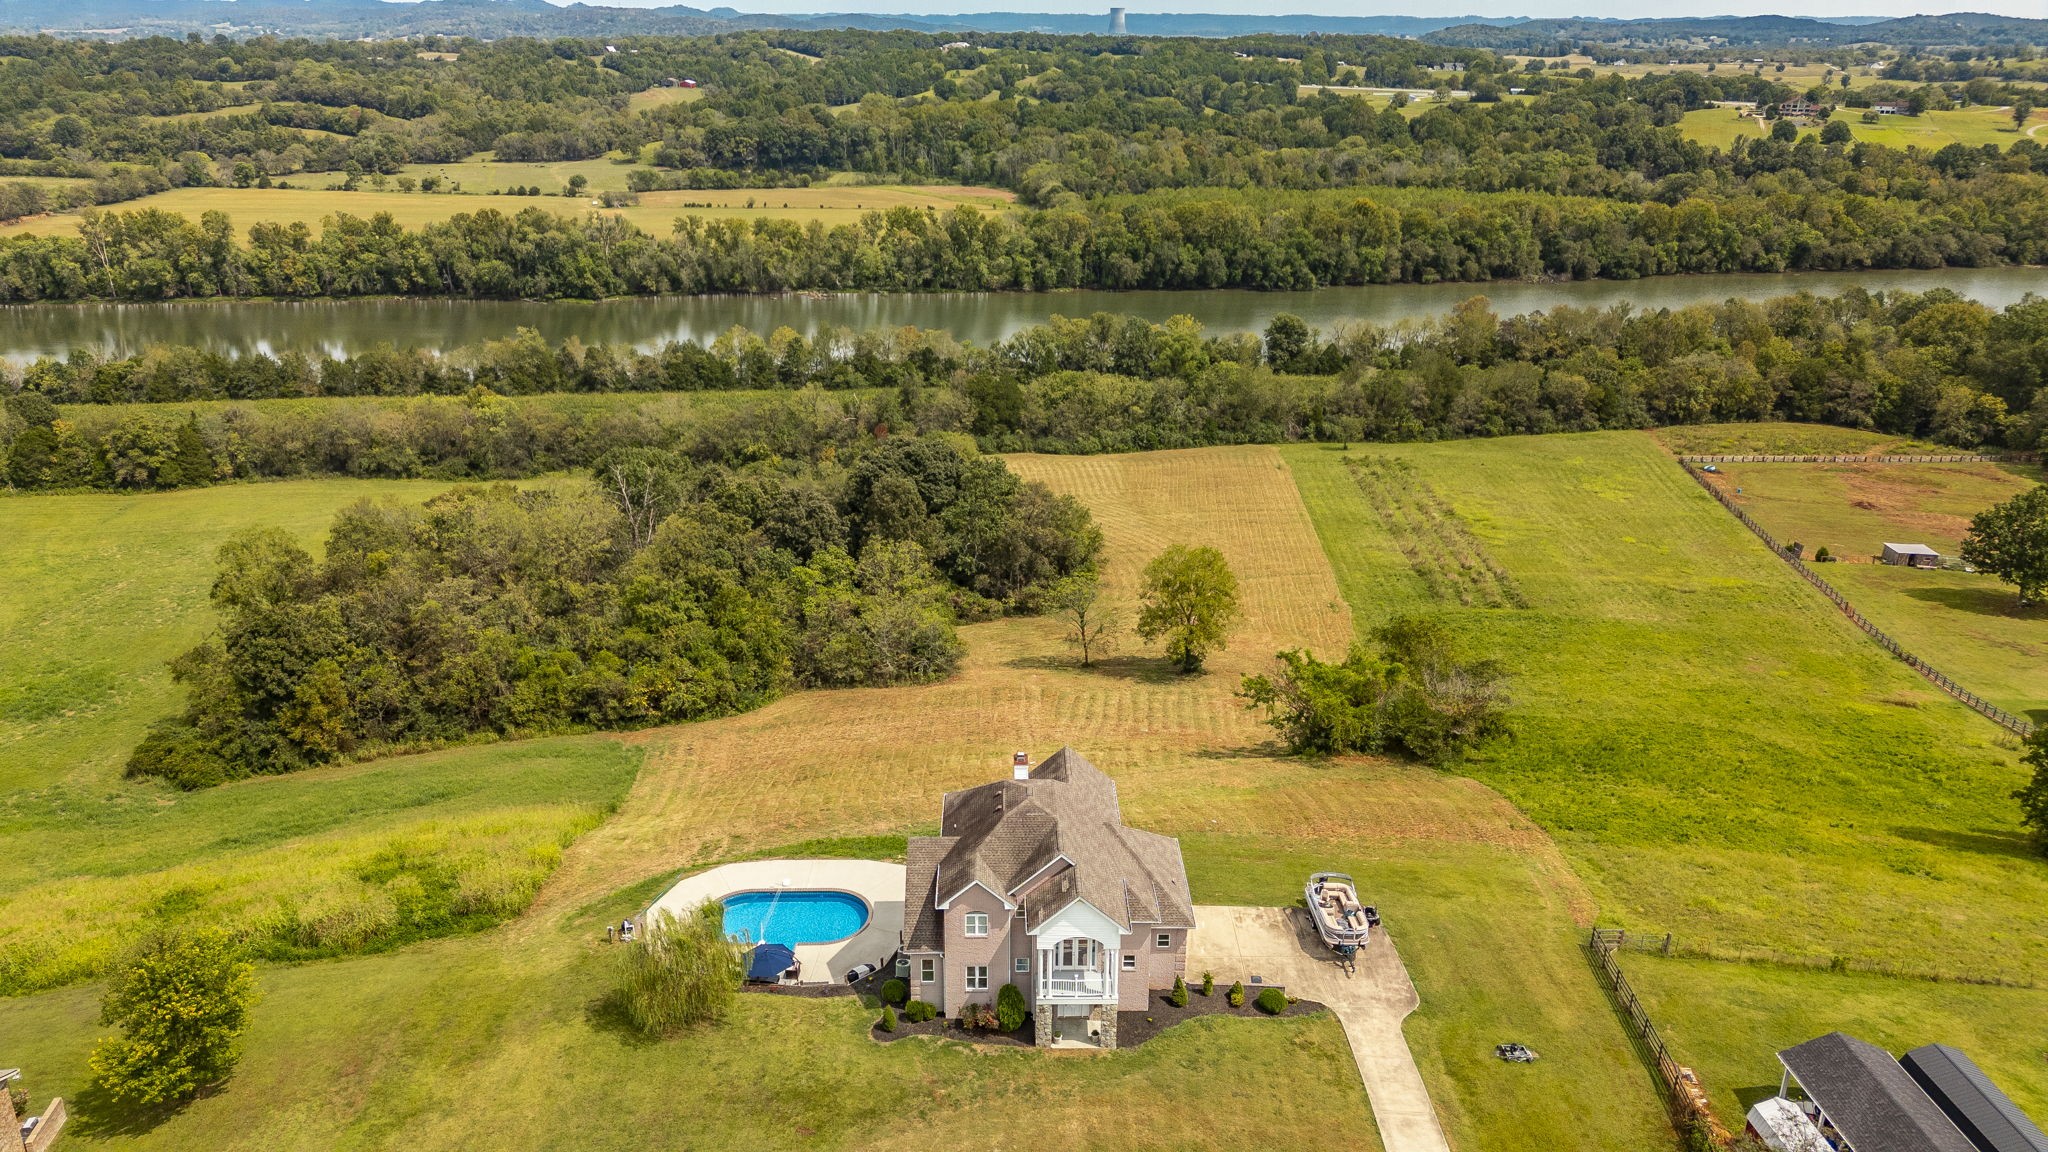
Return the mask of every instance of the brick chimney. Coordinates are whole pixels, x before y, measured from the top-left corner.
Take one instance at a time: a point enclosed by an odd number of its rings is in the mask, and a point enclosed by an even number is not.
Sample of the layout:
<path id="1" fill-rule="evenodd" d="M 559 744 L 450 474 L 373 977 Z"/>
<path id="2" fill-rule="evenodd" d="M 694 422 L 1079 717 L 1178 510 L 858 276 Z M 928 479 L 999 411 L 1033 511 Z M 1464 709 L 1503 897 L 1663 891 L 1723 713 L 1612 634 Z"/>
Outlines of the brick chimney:
<path id="1" fill-rule="evenodd" d="M 1018 781 L 1029 780 L 1031 768 L 1028 752 L 1018 751 L 1013 754 L 1012 766 L 1013 770 L 1013 779 Z"/>

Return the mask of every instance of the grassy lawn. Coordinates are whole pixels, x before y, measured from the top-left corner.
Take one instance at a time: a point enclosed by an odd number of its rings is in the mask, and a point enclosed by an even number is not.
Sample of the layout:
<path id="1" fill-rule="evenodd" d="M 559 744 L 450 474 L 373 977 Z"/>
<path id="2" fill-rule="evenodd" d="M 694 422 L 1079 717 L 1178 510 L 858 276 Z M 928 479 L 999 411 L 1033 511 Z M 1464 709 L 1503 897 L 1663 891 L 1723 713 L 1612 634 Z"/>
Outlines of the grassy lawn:
<path id="1" fill-rule="evenodd" d="M 498 168 L 557 169 L 563 174 L 553 183 L 536 175 L 524 178 L 527 185 L 538 184 L 546 194 L 558 192 L 569 171 L 587 168 L 622 186 L 624 168 L 603 160 L 563 165 L 505 165 L 473 163 L 441 167 L 451 170 L 480 169 L 480 175 L 462 180 L 466 190 L 460 194 L 299 188 L 284 189 L 182 188 L 115 205 L 117 212 L 151 208 L 181 213 L 196 220 L 204 211 L 225 211 L 240 230 L 256 223 L 303 221 L 319 232 L 322 218 L 345 212 L 362 218 L 387 212 L 403 227 L 416 228 L 489 208 L 513 215 L 531 207 L 571 217 L 605 210 L 655 234 L 667 234 L 678 217 L 692 215 L 722 218 L 816 220 L 828 225 L 856 222 L 869 212 L 902 206 L 929 207 L 943 211 L 962 204 L 994 212 L 1009 207 L 1014 194 L 1002 190 L 959 186 L 905 186 L 887 185 L 662 192 L 642 194 L 639 205 L 613 210 L 601 209 L 588 197 L 470 194 L 479 181 L 486 187 L 518 186 L 522 180 L 495 173 Z M 0 234 L 71 235 L 78 231 L 79 214 L 64 213 L 26 219 L 0 227 Z"/>
<path id="2" fill-rule="evenodd" d="M 1994 988 L 1681 959 L 1625 952 L 1622 963 L 1673 1052 L 1699 1072 L 1723 1118 L 1739 1117 L 1758 1096 L 1775 1094 L 1779 1081 L 1778 1051 L 1837 1029 L 1887 1048 L 1894 1056 L 1927 1043 L 1942 1042 L 1962 1049 L 2025 1110 L 2037 1118 L 2048 1114 L 2048 1076 L 2042 1073 L 2044 1049 L 2039 1022 L 2048 1018 L 2048 990 Z"/>
<path id="3" fill-rule="evenodd" d="M 1958 454 L 1952 447 L 1882 433 L 1830 426 L 1779 422 L 1763 422 L 1672 426 L 1655 430 L 1650 435 L 1670 452 L 1680 455 L 1835 455 Z"/>
<path id="4" fill-rule="evenodd" d="M 701 99 L 705 89 L 660 86 L 632 94 L 628 99 L 629 110 L 642 111 Z"/>
<path id="5" fill-rule="evenodd" d="M 1855 140 L 1901 149 L 1914 145 L 1930 152 L 1955 142 L 1971 147 L 1992 143 L 2003 150 L 2023 137 L 2013 126 L 2010 110 L 1987 106 L 1944 111 L 1931 111 L 1916 117 L 1883 115 L 1876 123 L 1864 124 L 1861 109 L 1838 107 L 1830 119 L 1849 125 Z M 1739 135 L 1758 139 L 1769 132 L 1752 117 L 1730 108 L 1710 108 L 1686 112 L 1680 126 L 1686 139 L 1727 149 Z M 2028 125 L 2031 130 L 2048 121 L 2048 109 L 2037 111 Z M 1801 135 L 1816 135 L 1819 129 L 1801 125 Z"/>
<path id="6" fill-rule="evenodd" d="M 1753 517 L 1781 541 L 1802 541 L 1810 553 L 1824 545 L 1843 562 L 1829 566 L 1823 574 L 1871 621 L 1957 681 L 2009 711 L 2048 720 L 2048 610 L 2018 610 L 2013 588 L 1987 575 L 1886 566 L 1872 562 L 1885 542 L 1925 543 L 1946 555 L 1956 555 L 1971 516 L 2040 482 L 2038 467 L 1985 464 L 1728 464 L 1717 479 Z"/>
<path id="7" fill-rule="evenodd" d="M 583 175 L 590 191 L 625 190 L 628 186 L 628 175 L 636 166 L 630 159 L 622 163 L 611 157 L 561 162 L 499 162 L 487 151 L 460 163 L 405 165 L 401 174 L 414 177 L 439 176 L 445 188 L 458 184 L 464 194 L 486 194 L 514 187 L 539 186 L 545 194 L 556 194 L 564 190 L 571 175 Z"/>
<path id="8" fill-rule="evenodd" d="M 876 1047 L 861 1035 L 868 1016 L 851 1002 L 748 998 L 726 1029 L 656 1046 L 627 1042 L 591 1011 L 604 985 L 601 925 L 635 909 L 679 870 L 818 841 L 889 837 L 931 826 L 940 793 L 1001 773 L 1011 751 L 1074 744 L 1116 777 L 1131 822 L 1183 837 L 1197 901 L 1292 903 L 1302 874 L 1316 865 L 1348 867 L 1377 888 L 1425 1001 L 1408 1032 L 1455 1144 L 1460 1150 L 1646 1149 L 1670 1138 L 1662 1113 L 1573 941 L 1590 904 L 1549 839 L 1495 793 L 1469 780 L 1372 760 L 1313 764 L 1272 756 L 1265 733 L 1231 696 L 1238 678 L 1285 644 L 1336 651 L 1352 634 L 1350 614 L 1280 452 L 1255 447 L 1117 457 L 1016 457 L 1017 470 L 1084 498 L 1106 531 L 1109 593 L 1128 605 L 1140 566 L 1169 541 L 1209 542 L 1225 550 L 1242 581 L 1247 616 L 1206 676 L 1179 677 L 1158 656 L 1129 647 L 1094 671 L 1076 668 L 1054 622 L 1021 618 L 969 626 L 963 672 L 936 686 L 796 694 L 745 716 L 625 736 L 644 764 L 614 817 L 576 842 L 523 918 L 495 929 L 354 959 L 269 968 L 243 1068 L 221 1092 L 155 1124 L 117 1114 L 79 1091 L 95 1029 L 90 985 L 0 1001 L 0 1025 L 38 1092 L 75 1095 L 70 1141 L 106 1147 L 334 1148 L 518 1146 L 574 1113 L 598 1116 L 578 1144 L 639 1147 L 687 1118 L 690 1144 L 721 1148 L 1012 1147 L 1023 1121 L 1084 1147 L 1307 1147 L 1338 1127 L 1374 1148 L 1365 1100 L 1334 1021 L 1210 1021 L 1178 1030 L 1142 1048 L 1079 1061 L 915 1042 Z M 1506 1069 L 1489 1052 L 1509 1032 L 1547 1053 L 1536 1069 Z M 236 786 L 250 795 L 314 783 L 296 777 Z M 440 754 L 524 757 L 534 744 Z"/>

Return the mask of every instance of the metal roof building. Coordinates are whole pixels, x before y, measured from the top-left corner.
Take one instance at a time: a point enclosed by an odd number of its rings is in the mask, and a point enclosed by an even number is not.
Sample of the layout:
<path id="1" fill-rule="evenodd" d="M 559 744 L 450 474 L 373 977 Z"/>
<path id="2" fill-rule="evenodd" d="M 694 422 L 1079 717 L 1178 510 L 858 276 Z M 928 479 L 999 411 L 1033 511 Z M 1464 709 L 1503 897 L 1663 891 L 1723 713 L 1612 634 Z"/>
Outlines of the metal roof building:
<path id="1" fill-rule="evenodd" d="M 1898 1062 L 1980 1152 L 2048 1152 L 2048 1137 L 1964 1053 L 1943 1044 L 1929 1044 L 1906 1053 Z"/>
<path id="2" fill-rule="evenodd" d="M 1837 1031 L 1778 1053 L 1788 1080 L 1795 1080 L 1820 1113 L 1821 1128 L 1838 1136 L 1837 1147 L 1847 1152 L 1978 1152 L 1973 1144 L 1905 1069 L 1885 1050 Z"/>

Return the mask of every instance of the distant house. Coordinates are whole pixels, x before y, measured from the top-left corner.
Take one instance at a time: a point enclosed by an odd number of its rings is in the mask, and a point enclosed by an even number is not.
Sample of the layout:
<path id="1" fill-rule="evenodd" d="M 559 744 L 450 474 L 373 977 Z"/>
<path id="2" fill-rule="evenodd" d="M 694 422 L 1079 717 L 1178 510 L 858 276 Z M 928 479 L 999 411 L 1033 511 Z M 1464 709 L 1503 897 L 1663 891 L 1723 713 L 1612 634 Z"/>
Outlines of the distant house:
<path id="1" fill-rule="evenodd" d="M 1874 102 L 1871 106 L 1872 111 L 1880 115 L 1912 115 L 1911 105 L 1905 102 L 1885 101 L 1883 102 Z"/>
<path id="2" fill-rule="evenodd" d="M 1900 1064 L 1968 1139 L 1982 1152 L 2048 1152 L 2048 1137 L 1963 1052 L 1942 1044 L 1931 1044 L 1912 1050 L 1900 1058 Z"/>
<path id="3" fill-rule="evenodd" d="M 1032 1008 L 1037 1043 L 1116 1045 L 1117 1012 L 1145 1010 L 1152 990 L 1168 988 L 1185 972 L 1187 936 L 1195 924 L 1178 840 L 1123 825 L 1115 782 L 1068 747 L 1033 768 L 1019 752 L 1010 778 L 944 796 L 940 836 L 911 838 L 907 844 L 903 952 L 909 966 L 909 994 L 955 1016 L 967 1004 L 993 1005 L 1003 984 L 1016 985 Z"/>
<path id="4" fill-rule="evenodd" d="M 964 41 L 955 41 L 940 45 L 941 50 L 967 49 L 972 47 L 971 43 Z"/>
<path id="5" fill-rule="evenodd" d="M 1883 543 L 1881 558 L 1883 564 L 1921 568 L 1938 568 L 1941 564 L 1941 556 L 1937 551 L 1923 544 L 1911 543 Z"/>
<path id="6" fill-rule="evenodd" d="M 1793 1102 L 1838 1152 L 1980 1152 L 1899 1062 L 1881 1048 L 1837 1031 L 1778 1053 L 1783 1069 L 1779 1097 Z"/>
<path id="7" fill-rule="evenodd" d="M 1779 113 L 1782 117 L 1808 119 L 1826 117 L 1830 111 L 1830 107 L 1800 97 L 1779 103 Z"/>

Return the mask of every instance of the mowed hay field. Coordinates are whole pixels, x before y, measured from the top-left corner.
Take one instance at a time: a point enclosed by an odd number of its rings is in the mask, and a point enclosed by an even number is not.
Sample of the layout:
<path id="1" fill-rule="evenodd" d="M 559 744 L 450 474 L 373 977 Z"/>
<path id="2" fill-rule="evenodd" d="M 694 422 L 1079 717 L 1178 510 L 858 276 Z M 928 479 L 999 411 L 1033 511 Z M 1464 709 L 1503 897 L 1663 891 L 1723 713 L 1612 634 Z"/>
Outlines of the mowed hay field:
<path id="1" fill-rule="evenodd" d="M 1008 191 L 962 186 L 873 185 L 642 193 L 639 205 L 606 210 L 587 197 L 427 193 L 367 190 L 183 188 L 108 207 L 114 212 L 151 208 L 183 214 L 196 221 L 205 211 L 224 211 L 240 231 L 255 223 L 303 222 L 319 232 L 324 218 L 343 213 L 365 218 L 388 212 L 401 227 L 414 228 L 487 209 L 513 214 L 532 208 L 577 218 L 594 211 L 619 216 L 648 232 L 666 236 L 680 216 L 747 219 L 782 219 L 831 225 L 854 223 L 870 212 L 906 207 L 947 211 L 960 205 L 993 212 L 1006 209 L 1015 199 Z M 0 234 L 73 235 L 82 218 L 74 212 L 23 219 L 0 227 Z M 524 183 L 541 185 L 546 193 L 560 190 L 535 177 L 527 177 Z M 486 177 L 487 186 L 500 186 Z"/>
<path id="2" fill-rule="evenodd" d="M 1986 106 L 1924 113 L 1919 116 L 1881 116 L 1875 124 L 1862 121 L 1862 109 L 1836 108 L 1830 119 L 1848 125 L 1855 140 L 1901 149 L 1914 145 L 1930 152 L 1955 142 L 1972 148 L 1991 143 L 2004 150 L 2023 136 L 2014 126 L 2010 109 Z M 1708 108 L 1685 113 L 1679 127 L 1687 140 L 1728 149 L 1737 137 L 1761 138 L 1769 134 L 1768 121 L 1760 125 L 1754 115 L 1743 115 L 1733 108 Z M 2048 108 L 2034 112 L 2026 127 L 2035 134 L 2048 120 Z M 1800 124 L 1801 136 L 1818 135 L 1819 128 Z"/>
<path id="3" fill-rule="evenodd" d="M 1365 1099 L 1334 1020 L 1213 1021 L 1179 1029 L 1139 1049 L 1083 1061 L 910 1042 L 878 1048 L 861 1035 L 869 1015 L 852 1002 L 745 997 L 729 1027 L 650 1046 L 611 1033 L 593 1007 L 606 985 L 602 924 L 639 909 L 680 871 L 739 854 L 864 852 L 935 824 L 940 792 L 998 776 L 1017 747 L 1042 755 L 1070 742 L 1115 776 L 1131 822 L 1182 836 L 1197 900 L 1290 904 L 1311 868 L 1344 867 L 1373 889 L 1424 997 L 1408 1032 L 1459 1149 L 1645 1149 L 1670 1138 L 1661 1110 L 1575 946 L 1587 901 L 1545 836 L 1485 787 L 1422 769 L 1358 760 L 1314 764 L 1276 758 L 1231 693 L 1240 671 L 1263 666 L 1276 647 L 1306 644 L 1334 654 L 1352 635 L 1349 614 L 1279 452 L 1223 449 L 1126 457 L 1013 459 L 1016 469 L 1085 499 L 1106 530 L 1111 594 L 1128 603 L 1140 565 L 1170 540 L 1222 547 L 1244 582 L 1246 620 L 1207 676 L 1179 677 L 1158 656 L 1128 650 L 1095 671 L 1076 668 L 1053 621 L 1011 620 L 967 627 L 968 666 L 947 683 L 913 688 L 799 694 L 748 715 L 632 736 L 645 764 L 615 817 L 574 844 L 533 910 L 509 927 L 365 958 L 269 970 L 243 1067 L 221 1092 L 156 1125 L 102 1110 L 86 1095 L 69 1139 L 106 1146 L 272 1148 L 516 1146 L 572 1114 L 603 1117 L 577 1136 L 588 1147 L 1011 1147 L 1022 1124 L 1086 1148 L 1307 1147 L 1342 1129 L 1352 1147 L 1375 1147 Z M 38 1092 L 77 1093 L 92 1037 L 92 988 L 0 1001 L 0 1033 L 25 1038 L 9 1058 L 35 1070 Z M 1547 1055 L 1537 1067 L 1507 1067 L 1490 1055 L 1506 1028 Z"/>
<path id="4" fill-rule="evenodd" d="M 2048 865 L 2025 841 L 2010 793 L 2025 777 L 2010 737 L 1940 694 L 1869 641 L 1705 494 L 1646 434 L 1609 433 L 1352 450 L 1302 446 L 1285 450 L 1361 628 L 1415 609 L 1444 611 L 1477 651 L 1503 658 L 1515 672 L 1517 736 L 1462 768 L 1503 793 L 1555 837 L 1590 888 L 1606 925 L 1675 936 L 1679 948 L 1718 957 L 1758 957 L 1934 976 L 2048 983 Z M 1419 571 L 1447 563 L 1438 535 L 1389 529 L 1349 474 L 1346 458 L 1399 458 L 1451 509 L 1529 607 L 1470 608 L 1432 596 Z M 1977 1058 L 2019 1071 L 2031 1093 L 2048 1092 L 2048 1069 L 2004 1049 Z M 1722 977 L 1759 1012 L 1772 1011 L 1769 988 L 1745 988 L 1744 973 L 1774 971 L 1731 962 Z M 1855 1001 L 1798 1007 L 1851 1032 L 1860 1024 Z M 1922 1016 L 1924 1039 L 1941 1039 L 1941 1017 Z M 1809 1017 L 1785 1016 L 1795 1032 Z"/>
<path id="5" fill-rule="evenodd" d="M 1977 694 L 2018 715 L 2048 720 L 2048 609 L 2019 609 L 2015 588 L 1990 575 L 1877 564 L 1884 542 L 1926 544 L 1947 557 L 1956 556 L 1973 515 L 2039 484 L 2042 472 L 2035 466 L 1979 464 L 1729 464 L 1712 480 L 1780 541 L 1804 543 L 1808 557 L 1824 545 L 1838 561 L 1818 569 L 1867 618 L 1907 648 Z"/>

